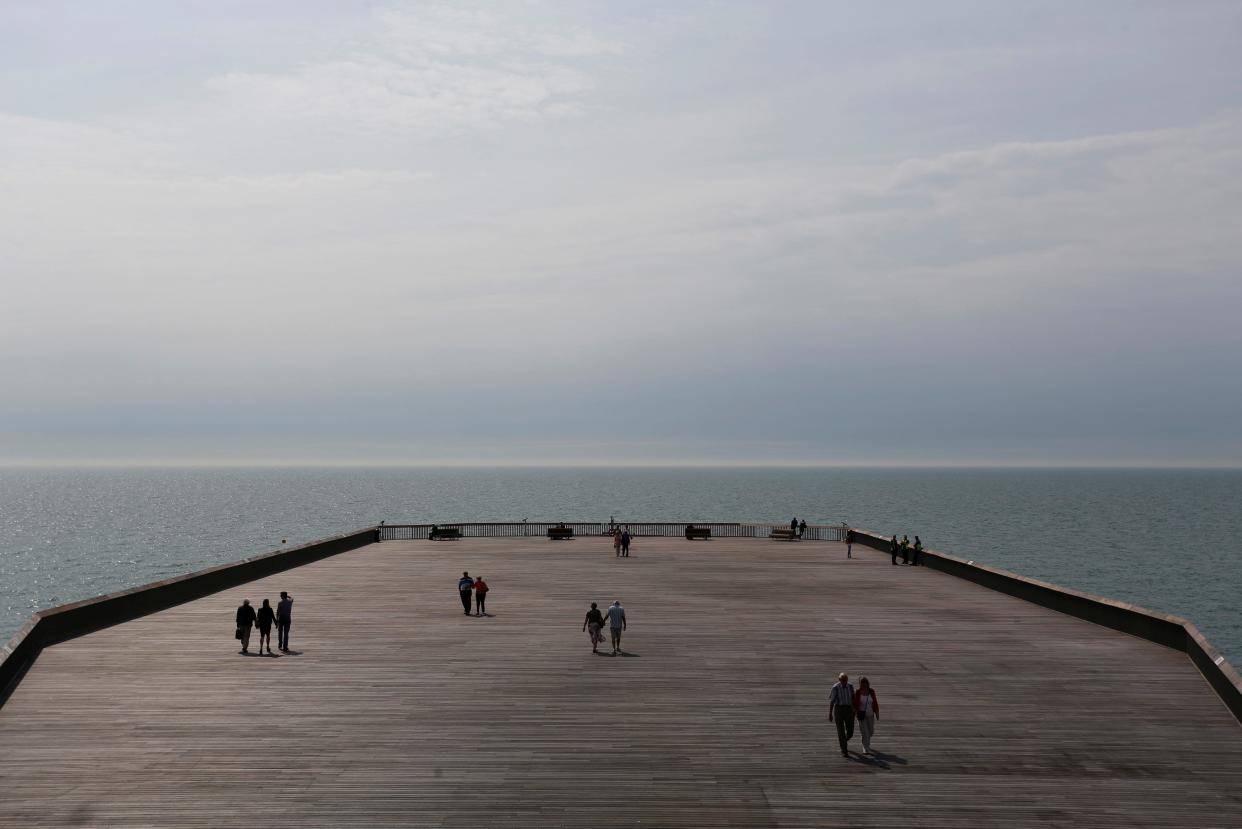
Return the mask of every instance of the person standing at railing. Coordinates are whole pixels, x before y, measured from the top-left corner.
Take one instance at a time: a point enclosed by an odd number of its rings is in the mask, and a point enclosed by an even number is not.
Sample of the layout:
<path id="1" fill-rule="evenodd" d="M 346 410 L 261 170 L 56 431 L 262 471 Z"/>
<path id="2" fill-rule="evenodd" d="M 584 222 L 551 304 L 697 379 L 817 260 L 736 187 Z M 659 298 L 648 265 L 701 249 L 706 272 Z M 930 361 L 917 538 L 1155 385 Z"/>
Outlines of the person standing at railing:
<path id="1" fill-rule="evenodd" d="M 894 535 L 891 540 L 890 549 L 892 565 L 897 565 L 897 556 L 900 550 L 900 546 L 896 535 Z"/>
<path id="2" fill-rule="evenodd" d="M 847 546 L 847 558 L 852 558 L 852 546 L 854 539 L 854 531 L 851 529 L 847 529 L 845 533 L 845 539 Z"/>
<path id="3" fill-rule="evenodd" d="M 804 537 L 807 527 L 806 519 L 802 519 L 799 524 L 797 532 L 798 538 L 801 539 Z"/>
<path id="4" fill-rule="evenodd" d="M 909 564 L 909 551 L 910 545 L 908 537 L 909 536 L 903 535 L 902 540 L 900 544 L 900 548 L 902 556 L 902 564 Z"/>
<path id="5" fill-rule="evenodd" d="M 911 563 L 914 567 L 919 565 L 920 556 L 923 549 L 920 537 L 916 534 L 913 546 L 912 559 Z"/>
<path id="6" fill-rule="evenodd" d="M 792 534 L 796 535 L 798 528 L 798 519 L 795 517 L 791 519 L 789 527 Z"/>

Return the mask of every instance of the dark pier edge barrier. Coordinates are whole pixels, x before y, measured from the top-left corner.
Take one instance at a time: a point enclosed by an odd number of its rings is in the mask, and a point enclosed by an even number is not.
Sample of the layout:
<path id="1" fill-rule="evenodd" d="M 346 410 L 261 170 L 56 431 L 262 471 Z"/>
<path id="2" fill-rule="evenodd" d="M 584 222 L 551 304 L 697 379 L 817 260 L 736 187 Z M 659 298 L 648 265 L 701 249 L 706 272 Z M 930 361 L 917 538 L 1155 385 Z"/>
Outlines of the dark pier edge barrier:
<path id="1" fill-rule="evenodd" d="M 44 647 L 159 611 L 271 575 L 367 545 L 379 539 L 377 527 L 368 527 L 361 530 L 255 556 L 236 562 L 215 567 L 35 613 L 27 623 L 0 651 L 0 706 L 7 699 Z"/>
<path id="2" fill-rule="evenodd" d="M 1192 623 L 1179 617 L 1155 612 L 1141 607 L 1058 586 L 935 551 L 925 550 L 920 554 L 920 564 L 983 586 L 1072 616 L 1145 639 L 1186 653 L 1238 721 L 1242 724 L 1242 677 Z M 888 553 L 892 538 L 854 528 L 854 543 Z"/>

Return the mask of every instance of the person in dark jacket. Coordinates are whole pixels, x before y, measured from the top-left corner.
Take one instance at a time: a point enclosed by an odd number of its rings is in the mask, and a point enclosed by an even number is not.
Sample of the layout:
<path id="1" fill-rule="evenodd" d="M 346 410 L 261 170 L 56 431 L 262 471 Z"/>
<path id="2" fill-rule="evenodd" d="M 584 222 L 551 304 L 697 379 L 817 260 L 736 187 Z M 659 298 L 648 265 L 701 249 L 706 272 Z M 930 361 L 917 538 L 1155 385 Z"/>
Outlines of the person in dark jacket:
<path id="1" fill-rule="evenodd" d="M 892 564 L 897 566 L 897 557 L 900 550 L 900 546 L 896 535 L 894 535 L 891 540 L 890 549 Z"/>
<path id="2" fill-rule="evenodd" d="M 629 550 L 632 538 L 627 526 L 621 534 L 621 553 L 622 557 L 628 557 L 629 553 Z"/>
<path id="3" fill-rule="evenodd" d="M 469 616 L 471 612 L 472 595 L 474 580 L 469 576 L 468 572 L 463 572 L 462 578 L 459 581 L 459 591 L 460 597 L 464 610 L 464 614 Z"/>
<path id="4" fill-rule="evenodd" d="M 916 566 L 919 564 L 920 556 L 923 550 L 923 548 L 920 537 L 916 534 L 912 550 L 912 565 Z"/>
<path id="5" fill-rule="evenodd" d="M 248 654 L 248 646 L 252 630 L 256 620 L 256 611 L 250 604 L 249 600 L 245 599 L 237 611 L 236 618 L 238 637 L 242 644 L 241 654 Z"/>
<path id="6" fill-rule="evenodd" d="M 289 649 L 289 640 L 293 597 L 285 591 L 281 591 L 280 595 L 281 599 L 277 604 L 276 613 L 276 620 L 278 639 L 278 649 L 287 653 Z"/>
<path id="7" fill-rule="evenodd" d="M 807 526 L 805 519 L 801 519 L 799 523 L 797 533 L 799 539 L 803 538 L 806 530 Z"/>
<path id="8" fill-rule="evenodd" d="M 900 544 L 900 548 L 902 556 L 903 564 L 909 564 L 909 552 L 910 544 L 908 536 L 903 535 L 902 540 Z"/>
<path id="9" fill-rule="evenodd" d="M 271 656 L 270 639 L 272 626 L 275 621 L 275 612 L 268 599 L 264 599 L 261 607 L 257 610 L 256 621 L 260 636 L 259 654 L 263 654 L 265 642 L 267 649 L 267 653 Z"/>

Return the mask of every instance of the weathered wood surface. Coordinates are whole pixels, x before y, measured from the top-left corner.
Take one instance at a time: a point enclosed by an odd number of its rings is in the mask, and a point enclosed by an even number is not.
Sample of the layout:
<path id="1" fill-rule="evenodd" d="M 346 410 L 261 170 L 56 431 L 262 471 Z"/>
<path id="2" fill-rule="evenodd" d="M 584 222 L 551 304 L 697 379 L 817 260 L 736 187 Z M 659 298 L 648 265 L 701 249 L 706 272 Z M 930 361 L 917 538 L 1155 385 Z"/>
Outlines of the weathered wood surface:
<path id="1" fill-rule="evenodd" d="M 920 568 L 892 567 L 884 555 L 865 549 L 846 561 L 843 545 L 732 539 L 693 544 L 681 539 L 637 539 L 629 559 L 614 558 L 609 537 L 564 543 L 533 539 L 468 539 L 450 546 L 420 540 L 373 545 L 47 649 L 0 713 L 0 826 L 251 827 L 590 827 L 645 826 L 1052 827 L 1242 826 L 1242 730 L 1183 654 Z M 869 675 L 882 701 L 875 762 L 840 757 L 823 701 L 837 671 Z M 242 597 L 275 600 L 281 588 L 296 595 L 292 656 L 242 658 L 232 637 L 232 613 Z M 589 600 L 605 604 L 620 597 L 631 619 L 623 657 L 594 656 L 580 627 Z M 462 568 L 489 581 L 491 618 L 465 618 L 455 590 Z"/>

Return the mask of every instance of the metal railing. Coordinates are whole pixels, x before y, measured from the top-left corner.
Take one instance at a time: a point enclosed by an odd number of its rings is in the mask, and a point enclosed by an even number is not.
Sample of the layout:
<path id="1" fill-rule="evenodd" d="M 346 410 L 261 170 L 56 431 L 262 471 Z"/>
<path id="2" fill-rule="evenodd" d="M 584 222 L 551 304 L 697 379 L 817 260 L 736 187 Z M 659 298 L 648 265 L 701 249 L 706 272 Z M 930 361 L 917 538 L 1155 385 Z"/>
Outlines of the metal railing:
<path id="1" fill-rule="evenodd" d="M 773 530 L 789 530 L 788 523 L 686 522 L 585 522 L 575 521 L 553 522 L 454 522 L 430 524 L 385 524 L 378 527 L 380 540 L 426 540 L 433 526 L 441 530 L 456 529 L 462 537 L 546 537 L 549 528 L 562 526 L 573 529 L 575 536 L 607 536 L 626 527 L 634 537 L 683 537 L 688 524 L 699 529 L 710 529 L 712 538 L 768 538 Z M 812 541 L 844 541 L 848 527 L 844 525 L 808 525 L 801 539 Z"/>

